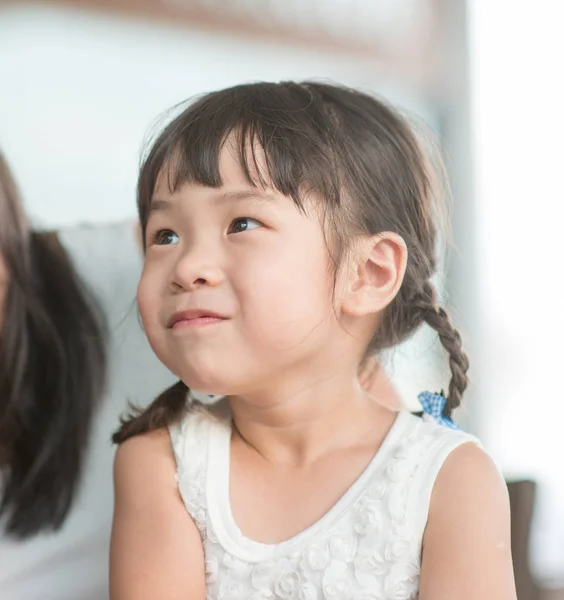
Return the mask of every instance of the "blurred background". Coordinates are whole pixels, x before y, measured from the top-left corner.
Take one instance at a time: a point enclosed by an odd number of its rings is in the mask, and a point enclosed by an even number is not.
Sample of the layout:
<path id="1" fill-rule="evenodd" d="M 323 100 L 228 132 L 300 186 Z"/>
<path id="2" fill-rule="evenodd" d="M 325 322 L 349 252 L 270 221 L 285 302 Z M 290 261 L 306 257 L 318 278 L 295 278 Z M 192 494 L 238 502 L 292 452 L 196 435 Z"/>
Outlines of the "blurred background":
<path id="1" fill-rule="evenodd" d="M 561 384 L 564 313 L 560 306 L 562 279 L 557 263 L 562 256 L 563 194 L 561 180 L 564 131 L 564 88 L 562 77 L 564 5 L 556 0 L 473 0 L 72 0 L 55 2 L 0 2 L 0 144 L 17 177 L 29 213 L 38 227 L 53 228 L 85 222 L 105 223 L 135 218 L 135 185 L 140 152 L 146 137 L 166 109 L 196 94 L 247 81 L 314 78 L 339 82 L 379 94 L 431 128 L 440 140 L 452 184 L 454 241 L 442 287 L 464 335 L 472 362 L 472 384 L 461 420 L 465 428 L 479 435 L 512 486 L 515 564 L 521 600 L 564 597 L 564 543 L 564 401 Z M 443 358 L 433 340 L 424 333 L 386 359 L 390 374 L 406 402 L 412 407 L 418 390 L 444 386 Z"/>

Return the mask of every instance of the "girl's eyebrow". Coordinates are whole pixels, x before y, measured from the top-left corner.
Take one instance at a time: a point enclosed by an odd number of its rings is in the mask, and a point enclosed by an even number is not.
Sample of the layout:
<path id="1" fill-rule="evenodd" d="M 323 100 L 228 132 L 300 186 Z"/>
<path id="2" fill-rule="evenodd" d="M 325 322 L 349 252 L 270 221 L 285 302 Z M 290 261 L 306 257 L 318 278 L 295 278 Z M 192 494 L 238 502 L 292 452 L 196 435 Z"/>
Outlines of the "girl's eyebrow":
<path id="1" fill-rule="evenodd" d="M 149 209 L 149 215 L 159 212 L 165 212 L 169 211 L 172 207 L 172 202 L 167 200 L 159 199 L 153 199 L 150 204 Z"/>
<path id="2" fill-rule="evenodd" d="M 269 201 L 276 200 L 277 196 L 274 194 L 257 190 L 241 190 L 243 191 L 231 192 L 227 192 L 220 194 L 216 198 L 218 202 L 231 201 L 236 201 L 259 200 L 263 201 L 265 200 Z"/>

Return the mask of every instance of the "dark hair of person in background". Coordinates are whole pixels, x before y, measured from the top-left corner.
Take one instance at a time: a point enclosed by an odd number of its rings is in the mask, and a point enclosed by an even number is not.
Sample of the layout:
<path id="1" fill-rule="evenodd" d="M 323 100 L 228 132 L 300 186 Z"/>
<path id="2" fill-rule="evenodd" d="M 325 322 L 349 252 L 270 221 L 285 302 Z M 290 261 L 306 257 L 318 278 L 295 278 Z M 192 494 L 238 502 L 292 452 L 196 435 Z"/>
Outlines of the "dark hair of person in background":
<path id="1" fill-rule="evenodd" d="M 0 317 L 0 521 L 5 532 L 14 538 L 24 539 L 43 531 L 56 530 L 64 523 L 77 493 L 94 414 L 106 386 L 106 328 L 102 314 L 91 292 L 84 287 L 55 233 L 32 232 L 23 210 L 15 184 L 4 159 L 0 154 L 0 257 L 7 271 L 8 281 L 3 313 Z"/>
<path id="2" fill-rule="evenodd" d="M 448 356 L 451 374 L 445 411 L 447 418 L 458 407 L 467 384 L 468 359 L 462 348 L 460 336 L 446 312 L 437 302 L 437 294 L 432 280 L 437 268 L 438 232 L 446 214 L 440 187 L 443 172 L 440 164 L 435 165 L 407 121 L 384 103 L 364 93 L 339 86 L 313 82 L 284 82 L 242 85 L 208 94 L 186 108 L 167 125 L 150 147 L 141 167 L 138 185 L 138 210 L 144 239 L 154 191 L 160 177 L 164 177 L 173 192 L 186 182 L 217 188 L 222 185 L 219 163 L 219 155 L 228 137 L 233 136 L 237 144 L 237 158 L 250 184 L 260 187 L 271 185 L 279 192 L 292 198 L 298 209 L 303 210 L 303 194 L 314 193 L 323 199 L 328 248 L 336 270 L 350 240 L 357 234 L 373 235 L 386 231 L 395 232 L 403 238 L 408 250 L 407 268 L 401 289 L 391 304 L 385 309 L 381 323 L 365 353 L 365 365 L 382 350 L 400 344 L 425 323 L 435 330 Z M 112 439 L 119 444 L 132 436 L 167 425 L 179 418 L 186 406 L 187 386 L 180 381 L 163 393 L 144 411 L 131 412 Z M 258 154 L 265 156 L 267 175 L 261 175 Z"/>

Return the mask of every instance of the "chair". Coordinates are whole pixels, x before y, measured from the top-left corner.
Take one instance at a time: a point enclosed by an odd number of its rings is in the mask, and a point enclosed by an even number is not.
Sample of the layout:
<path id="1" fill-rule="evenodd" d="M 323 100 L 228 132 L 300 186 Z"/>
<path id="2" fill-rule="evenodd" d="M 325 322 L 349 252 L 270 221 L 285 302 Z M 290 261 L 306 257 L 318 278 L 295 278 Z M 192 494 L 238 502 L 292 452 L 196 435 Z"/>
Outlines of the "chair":
<path id="1" fill-rule="evenodd" d="M 535 578 L 531 571 L 529 559 L 530 534 L 535 502 L 536 490 L 536 482 L 527 480 L 507 482 L 511 509 L 511 542 L 514 570 L 518 600 L 564 600 L 564 589 L 544 589 Z"/>

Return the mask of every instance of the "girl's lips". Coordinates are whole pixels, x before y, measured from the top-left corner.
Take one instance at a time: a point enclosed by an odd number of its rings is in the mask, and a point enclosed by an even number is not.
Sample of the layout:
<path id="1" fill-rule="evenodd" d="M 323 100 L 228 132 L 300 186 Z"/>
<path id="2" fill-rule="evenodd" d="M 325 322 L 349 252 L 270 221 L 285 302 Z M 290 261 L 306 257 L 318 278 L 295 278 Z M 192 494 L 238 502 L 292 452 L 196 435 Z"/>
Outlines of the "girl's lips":
<path id="1" fill-rule="evenodd" d="M 200 327 L 220 322 L 227 319 L 225 317 L 209 310 L 203 309 L 189 309 L 191 310 L 180 311 L 174 314 L 169 320 L 167 326 L 172 329 L 175 329 L 187 327 Z"/>
<path id="2" fill-rule="evenodd" d="M 208 316 L 191 319 L 182 319 L 175 322 L 172 327 L 173 330 L 190 327 L 200 327 L 213 324 L 218 323 L 226 319 L 221 318 Z"/>

